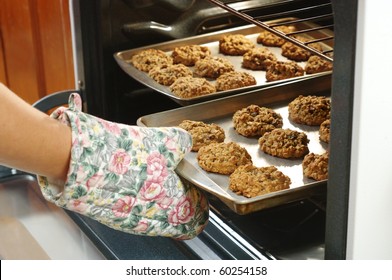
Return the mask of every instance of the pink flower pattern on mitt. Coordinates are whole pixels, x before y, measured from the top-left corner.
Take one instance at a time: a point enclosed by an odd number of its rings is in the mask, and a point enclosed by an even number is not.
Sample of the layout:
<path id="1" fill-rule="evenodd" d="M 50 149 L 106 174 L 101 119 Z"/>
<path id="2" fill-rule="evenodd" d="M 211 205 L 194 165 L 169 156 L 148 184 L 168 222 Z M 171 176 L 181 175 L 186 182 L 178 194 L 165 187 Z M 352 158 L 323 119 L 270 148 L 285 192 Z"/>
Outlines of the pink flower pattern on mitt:
<path id="1" fill-rule="evenodd" d="M 41 189 L 45 198 L 58 206 L 82 214 L 98 221 L 114 229 L 133 234 L 170 237 L 178 239 L 191 239 L 198 235 L 205 227 L 208 221 L 209 213 L 208 202 L 202 191 L 186 182 L 181 180 L 174 170 L 178 164 L 190 150 L 192 145 L 191 136 L 185 131 L 177 127 L 158 127 L 152 128 L 133 126 L 111 122 L 92 116 L 81 111 L 81 100 L 79 95 L 75 94 L 70 96 L 69 108 L 59 108 L 52 113 L 52 117 L 70 126 L 72 130 L 72 144 L 70 164 L 66 183 L 62 190 L 57 186 L 52 185 L 46 177 L 38 176 Z"/>

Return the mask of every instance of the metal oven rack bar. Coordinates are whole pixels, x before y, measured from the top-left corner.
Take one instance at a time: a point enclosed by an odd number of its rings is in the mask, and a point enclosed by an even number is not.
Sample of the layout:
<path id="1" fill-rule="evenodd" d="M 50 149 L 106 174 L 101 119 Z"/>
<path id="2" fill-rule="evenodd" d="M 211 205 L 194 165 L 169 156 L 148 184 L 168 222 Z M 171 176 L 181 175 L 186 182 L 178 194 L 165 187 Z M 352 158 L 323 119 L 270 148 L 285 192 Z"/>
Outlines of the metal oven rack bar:
<path id="1" fill-rule="evenodd" d="M 320 52 L 311 47 L 310 44 L 318 42 L 333 41 L 334 37 L 333 35 L 326 35 L 320 38 L 316 38 L 306 42 L 296 39 L 294 35 L 300 34 L 304 34 L 319 30 L 333 30 L 334 25 L 333 20 L 332 4 L 328 1 L 323 1 L 326 3 L 320 3 L 300 8 L 291 9 L 281 12 L 272 15 L 268 13 L 268 18 L 274 17 L 279 18 L 289 18 L 291 20 L 283 21 L 278 22 L 280 23 L 268 24 L 262 20 L 267 17 L 262 15 L 251 15 L 254 9 L 244 8 L 236 8 L 240 6 L 233 5 L 233 2 L 229 3 L 223 3 L 222 1 L 214 0 L 209 0 L 209 1 L 235 15 L 270 32 L 307 50 L 314 54 L 319 56 L 329 61 L 333 62 L 333 49 L 331 49 Z M 306 29 L 298 30 L 289 33 L 285 33 L 275 28 L 279 26 L 293 24 L 306 21 L 309 22 L 318 22 L 317 26 Z M 300 18 L 296 17 L 289 17 L 297 14 L 305 16 Z"/>

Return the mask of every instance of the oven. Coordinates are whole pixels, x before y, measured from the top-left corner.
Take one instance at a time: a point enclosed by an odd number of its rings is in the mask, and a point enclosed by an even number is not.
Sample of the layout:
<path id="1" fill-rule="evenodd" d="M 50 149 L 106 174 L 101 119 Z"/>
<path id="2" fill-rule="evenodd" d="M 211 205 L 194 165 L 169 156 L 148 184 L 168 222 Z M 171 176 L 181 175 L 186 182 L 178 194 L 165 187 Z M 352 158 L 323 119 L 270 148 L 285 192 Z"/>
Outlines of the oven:
<path id="1" fill-rule="evenodd" d="M 209 223 L 205 231 L 193 240 L 185 241 L 129 235 L 115 231 L 87 218 L 73 213 L 68 213 L 108 259 L 343 259 L 356 257 L 353 249 L 359 242 L 355 243 L 352 213 L 360 213 L 349 202 L 353 171 L 351 161 L 352 153 L 353 119 L 356 115 L 354 103 L 354 84 L 357 37 L 357 12 L 363 10 L 362 1 L 292 0 L 209 1 L 205 0 L 192 1 L 116 0 L 70 0 L 70 6 L 76 79 L 76 86 L 81 92 L 86 112 L 110 120 L 135 125 L 142 116 L 189 107 L 212 101 L 201 99 L 189 104 L 160 93 L 126 73 L 115 58 L 119 52 L 178 41 L 190 38 L 201 37 L 255 24 L 281 36 L 276 30 L 276 20 L 291 18 L 316 24 L 308 32 L 330 31 L 326 35 L 314 37 L 315 42 L 328 43 L 331 48 L 314 54 L 334 62 L 332 73 L 292 82 L 278 83 L 270 92 L 300 91 L 304 89 L 331 93 L 332 101 L 330 153 L 328 182 L 321 182 L 316 193 L 245 214 L 237 213 L 213 194 L 207 193 L 211 207 Z M 314 53 L 309 45 L 284 37 Z M 218 95 L 215 100 L 228 97 Z"/>

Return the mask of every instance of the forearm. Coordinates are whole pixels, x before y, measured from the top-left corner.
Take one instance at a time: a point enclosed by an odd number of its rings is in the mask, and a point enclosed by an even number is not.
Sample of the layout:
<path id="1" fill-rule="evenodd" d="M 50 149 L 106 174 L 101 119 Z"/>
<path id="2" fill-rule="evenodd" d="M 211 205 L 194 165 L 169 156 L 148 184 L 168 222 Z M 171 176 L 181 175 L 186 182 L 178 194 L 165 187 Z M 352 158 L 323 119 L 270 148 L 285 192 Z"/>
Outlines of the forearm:
<path id="1" fill-rule="evenodd" d="M 71 144 L 71 131 L 69 127 L 51 118 L 47 115 L 37 110 L 25 102 L 0 83 L 0 164 L 12 167 L 29 172 L 45 176 L 55 180 L 65 180 L 67 171 L 68 172 Z"/>

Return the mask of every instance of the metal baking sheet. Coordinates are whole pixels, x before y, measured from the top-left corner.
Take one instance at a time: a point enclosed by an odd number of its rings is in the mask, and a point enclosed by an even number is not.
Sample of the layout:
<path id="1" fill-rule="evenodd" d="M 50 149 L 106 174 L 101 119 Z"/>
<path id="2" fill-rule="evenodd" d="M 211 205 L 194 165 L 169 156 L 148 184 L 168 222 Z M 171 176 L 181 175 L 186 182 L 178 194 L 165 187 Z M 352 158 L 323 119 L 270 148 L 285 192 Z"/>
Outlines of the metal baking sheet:
<path id="1" fill-rule="evenodd" d="M 235 28 L 209 34 L 191 37 L 184 39 L 180 39 L 158 44 L 151 45 L 140 48 L 118 52 L 113 55 L 118 64 L 127 74 L 141 83 L 169 97 L 181 105 L 188 105 L 239 93 L 277 84 L 293 80 L 298 80 L 308 76 L 317 76 L 321 74 L 313 74 L 279 81 L 267 82 L 265 77 L 266 71 L 258 70 L 251 70 L 242 68 L 242 56 L 230 56 L 219 53 L 219 41 L 224 35 L 233 34 L 242 34 L 254 42 L 259 47 L 264 46 L 257 43 L 256 39 L 262 28 L 252 25 L 249 25 L 241 27 Z M 233 64 L 236 70 L 250 73 L 255 77 L 257 84 L 253 86 L 244 87 L 237 89 L 222 91 L 202 96 L 187 98 L 182 98 L 177 96 L 171 92 L 169 87 L 161 85 L 148 76 L 148 74 L 137 69 L 129 62 L 133 55 L 143 50 L 152 48 L 161 50 L 171 55 L 172 50 L 177 47 L 191 44 L 207 46 L 211 51 L 211 55 L 224 57 L 230 60 Z M 279 61 L 288 61 L 288 58 L 281 56 L 281 47 L 267 47 L 274 53 Z M 302 22 L 295 25 L 299 30 L 315 26 L 310 23 Z M 311 33 L 312 38 L 316 38 L 321 36 L 321 32 L 323 32 L 323 36 L 330 31 L 322 30 Z M 324 43 L 320 43 L 325 50 L 331 50 L 333 47 Z M 298 64 L 305 68 L 306 62 L 299 62 Z M 215 80 L 208 79 L 211 83 L 215 84 Z M 287 19 L 281 19 L 281 21 L 287 21 Z M 280 22 L 277 19 L 274 23 Z"/>
<path id="2" fill-rule="evenodd" d="M 247 198 L 234 193 L 228 188 L 229 182 L 229 176 L 207 172 L 200 168 L 196 160 L 197 153 L 190 152 L 179 165 L 176 170 L 179 175 L 193 184 L 218 197 L 235 212 L 239 214 L 245 214 L 319 194 L 325 191 L 326 181 L 315 181 L 304 177 L 302 171 L 302 159 L 282 159 L 270 156 L 259 150 L 257 138 L 247 138 L 237 134 L 233 128 L 232 119 L 234 112 L 252 104 L 268 107 L 274 109 L 281 114 L 284 120 L 283 128 L 290 128 L 305 132 L 310 140 L 309 145 L 310 152 L 323 153 L 328 149 L 328 145 L 319 140 L 318 126 L 299 125 L 288 121 L 287 104 L 299 95 L 309 95 L 330 96 L 330 90 L 331 74 L 326 74 L 321 76 L 311 77 L 301 80 L 273 86 L 215 100 L 200 103 L 172 110 L 145 116 L 138 119 L 138 125 L 150 127 L 163 126 L 176 126 L 185 119 L 203 121 L 207 123 L 215 123 L 221 126 L 225 131 L 226 137 L 225 142 L 234 141 L 246 148 L 251 155 L 254 165 L 260 167 L 274 165 L 285 174 L 290 177 L 292 182 L 289 189 L 275 192 L 251 198 Z"/>

